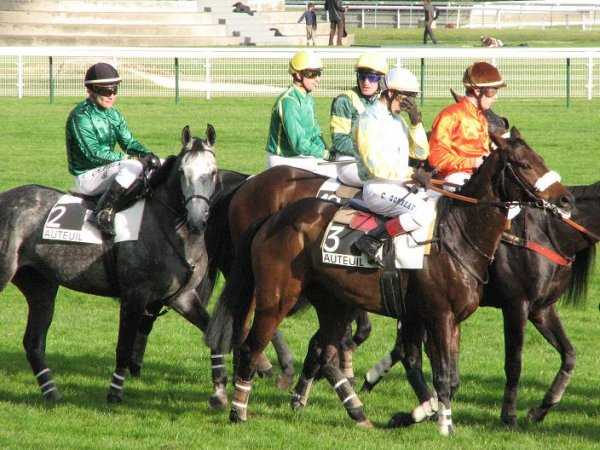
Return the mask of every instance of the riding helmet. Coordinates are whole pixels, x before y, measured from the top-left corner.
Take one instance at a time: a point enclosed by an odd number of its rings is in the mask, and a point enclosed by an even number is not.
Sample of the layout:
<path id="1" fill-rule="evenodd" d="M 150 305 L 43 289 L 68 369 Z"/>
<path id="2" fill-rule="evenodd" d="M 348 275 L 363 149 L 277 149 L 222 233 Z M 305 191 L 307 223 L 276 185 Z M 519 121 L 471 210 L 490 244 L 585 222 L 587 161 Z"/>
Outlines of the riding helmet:
<path id="1" fill-rule="evenodd" d="M 105 63 L 100 62 L 93 65 L 88 69 L 85 75 L 85 85 L 106 84 L 114 85 L 119 84 L 122 80 L 119 75 L 116 69 L 112 65 Z"/>
<path id="2" fill-rule="evenodd" d="M 388 64 L 386 58 L 378 52 L 372 52 L 368 51 L 363 53 L 358 59 L 355 65 L 355 71 L 363 73 L 374 73 L 380 75 L 385 75 L 388 71 Z"/>
<path id="3" fill-rule="evenodd" d="M 405 92 L 420 93 L 420 88 L 419 83 L 415 75 L 407 69 L 401 68 L 392 68 L 386 75 L 384 79 L 385 90 L 392 90 L 400 92 Z"/>
<path id="4" fill-rule="evenodd" d="M 501 88 L 506 86 L 498 69 L 490 63 L 480 61 L 472 64 L 466 70 L 463 77 L 463 85 L 468 89 L 490 87 Z"/>
<path id="5" fill-rule="evenodd" d="M 311 51 L 307 50 L 303 50 L 298 52 L 290 59 L 289 64 L 289 70 L 290 74 L 298 73 L 304 70 L 311 69 L 323 69 L 323 64 L 319 57 Z"/>

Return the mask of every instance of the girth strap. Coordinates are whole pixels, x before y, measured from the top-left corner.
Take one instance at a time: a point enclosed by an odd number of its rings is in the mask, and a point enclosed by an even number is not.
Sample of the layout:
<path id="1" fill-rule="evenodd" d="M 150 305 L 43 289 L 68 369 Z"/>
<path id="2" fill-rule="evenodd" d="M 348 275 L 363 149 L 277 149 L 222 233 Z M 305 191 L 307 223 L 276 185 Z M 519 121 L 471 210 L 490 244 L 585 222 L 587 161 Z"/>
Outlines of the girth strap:
<path id="1" fill-rule="evenodd" d="M 571 266 L 572 260 L 568 259 L 548 248 L 538 243 L 515 236 L 506 232 L 503 232 L 501 240 L 508 244 L 520 247 L 533 251 L 543 256 L 555 264 L 565 266 Z"/>
<path id="2" fill-rule="evenodd" d="M 400 318 L 402 313 L 406 312 L 403 295 L 402 294 L 401 275 L 400 271 L 395 268 L 395 253 L 392 239 L 388 239 L 384 244 L 383 252 L 384 266 L 381 273 L 380 284 L 380 291 L 382 308 L 382 312 L 389 317 Z"/>

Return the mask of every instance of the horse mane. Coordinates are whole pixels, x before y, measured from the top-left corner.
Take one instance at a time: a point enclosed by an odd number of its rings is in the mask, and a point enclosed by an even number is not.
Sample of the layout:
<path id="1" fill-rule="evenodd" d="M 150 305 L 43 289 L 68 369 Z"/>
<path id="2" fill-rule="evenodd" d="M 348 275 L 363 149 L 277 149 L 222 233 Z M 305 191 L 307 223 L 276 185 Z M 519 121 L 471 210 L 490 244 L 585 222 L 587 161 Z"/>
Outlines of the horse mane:
<path id="1" fill-rule="evenodd" d="M 568 188 L 575 197 L 575 198 L 580 200 L 587 199 L 595 199 L 600 197 L 600 181 L 590 185 L 578 186 L 568 186 Z"/>
<path id="2" fill-rule="evenodd" d="M 177 156 L 171 155 L 165 160 L 161 167 L 156 170 L 155 171 L 150 178 L 150 184 L 152 187 L 156 187 L 165 181 L 170 173 L 174 165 L 178 158 Z"/>

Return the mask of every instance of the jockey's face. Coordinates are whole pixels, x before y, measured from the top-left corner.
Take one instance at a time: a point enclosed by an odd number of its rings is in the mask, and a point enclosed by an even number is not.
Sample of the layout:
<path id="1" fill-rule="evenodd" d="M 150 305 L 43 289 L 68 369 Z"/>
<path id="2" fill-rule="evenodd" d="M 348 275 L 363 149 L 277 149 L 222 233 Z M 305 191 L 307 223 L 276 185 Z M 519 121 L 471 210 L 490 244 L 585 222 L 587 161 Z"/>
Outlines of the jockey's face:
<path id="1" fill-rule="evenodd" d="M 487 88 L 489 89 L 483 88 L 485 89 L 474 89 L 473 92 L 474 96 L 479 99 L 479 106 L 481 110 L 486 110 L 491 108 L 494 103 L 498 100 L 498 90 L 494 88 Z"/>
<path id="2" fill-rule="evenodd" d="M 367 98 L 371 97 L 377 93 L 379 89 L 379 83 L 381 79 L 380 75 L 372 73 L 363 73 L 359 72 L 357 75 L 357 82 L 362 96 Z"/>
<path id="3" fill-rule="evenodd" d="M 113 107 L 116 100 L 116 89 L 95 89 L 92 87 L 87 87 L 88 94 L 94 101 L 98 106 L 104 109 L 110 109 Z"/>
<path id="4" fill-rule="evenodd" d="M 297 78 L 299 81 L 299 85 L 307 92 L 311 92 L 317 88 L 321 74 L 322 73 L 321 69 L 307 69 L 297 73 Z"/>

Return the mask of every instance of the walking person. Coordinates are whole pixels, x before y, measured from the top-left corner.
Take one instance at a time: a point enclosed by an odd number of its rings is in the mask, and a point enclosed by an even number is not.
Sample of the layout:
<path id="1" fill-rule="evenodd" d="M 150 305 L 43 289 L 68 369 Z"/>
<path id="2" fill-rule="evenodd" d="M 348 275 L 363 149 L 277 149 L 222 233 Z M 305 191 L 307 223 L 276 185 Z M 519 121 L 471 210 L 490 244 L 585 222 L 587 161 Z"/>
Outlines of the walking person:
<path id="1" fill-rule="evenodd" d="M 434 45 L 438 43 L 435 37 L 433 32 L 432 27 L 433 22 L 437 19 L 439 15 L 439 11 L 431 4 L 431 0 L 424 0 L 423 2 L 424 16 L 425 14 L 424 26 L 425 28 L 423 38 L 423 42 L 426 46 L 428 35 Z"/>
<path id="2" fill-rule="evenodd" d="M 329 16 L 330 25 L 329 46 L 333 45 L 334 36 L 337 31 L 337 38 L 336 45 L 339 46 L 343 45 L 342 40 L 345 34 L 345 11 L 348 9 L 343 5 L 342 0 L 325 0 L 325 8 Z"/>
<path id="3" fill-rule="evenodd" d="M 315 37 L 317 25 L 317 19 L 315 9 L 315 4 L 311 2 L 312 3 L 308 3 L 307 8 L 300 17 L 297 23 L 301 23 L 304 19 L 306 24 L 307 46 L 309 46 L 311 41 L 313 46 L 315 46 Z"/>

